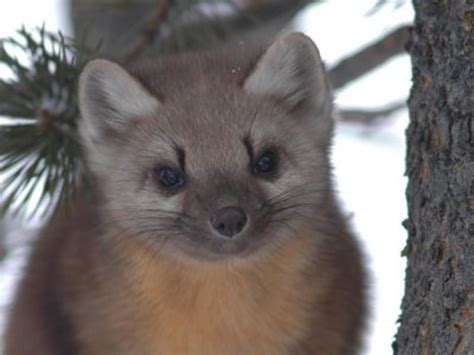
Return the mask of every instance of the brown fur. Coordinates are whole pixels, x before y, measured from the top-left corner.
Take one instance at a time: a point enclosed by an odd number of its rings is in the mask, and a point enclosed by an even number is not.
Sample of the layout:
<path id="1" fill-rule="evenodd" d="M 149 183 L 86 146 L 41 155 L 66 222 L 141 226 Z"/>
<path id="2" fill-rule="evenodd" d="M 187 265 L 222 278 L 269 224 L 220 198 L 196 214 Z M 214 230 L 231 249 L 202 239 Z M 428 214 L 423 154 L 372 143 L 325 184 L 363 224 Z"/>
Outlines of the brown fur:
<path id="1" fill-rule="evenodd" d="M 129 265 L 127 271 L 135 287 L 120 287 L 121 291 L 130 289 L 126 310 L 121 303 L 108 305 L 107 314 L 122 314 L 125 319 L 137 317 L 146 325 L 136 329 L 128 329 L 126 333 L 133 332 L 133 344 L 146 344 L 135 352 L 143 354 L 278 354 L 304 336 L 310 316 L 304 307 L 314 299 L 316 290 L 306 282 L 303 272 L 307 267 L 307 260 L 296 258 L 305 254 L 308 234 L 302 233 L 276 253 L 256 265 L 249 264 L 235 265 L 225 263 L 186 265 L 177 260 L 157 259 L 146 250 L 132 242 L 121 253 Z M 83 334 L 87 354 L 102 354 L 101 343 L 97 330 Z M 254 338 L 256 346 L 247 342 Z"/>
<path id="2" fill-rule="evenodd" d="M 95 210 L 83 204 L 69 218 L 69 224 L 63 218 L 51 224 L 40 237 L 13 311 L 6 344 L 6 355 L 47 354 L 126 354 L 132 355 L 187 354 L 194 355 L 217 354 L 354 354 L 358 346 L 359 321 L 363 299 L 360 265 L 353 262 L 357 252 L 350 240 L 342 235 L 334 255 L 326 254 L 326 247 L 319 245 L 309 226 L 302 227 L 295 236 L 279 246 L 277 251 L 260 260 L 250 262 L 202 264 L 170 258 L 157 259 L 151 252 L 132 239 L 128 239 L 111 250 L 102 251 L 93 231 L 97 232 Z M 60 326 L 69 331 L 58 333 L 51 329 Z M 55 299 L 59 300 L 50 307 L 45 304 Z M 59 320 L 56 313 L 63 313 L 64 319 Z M 27 341 L 23 338 L 26 331 L 29 335 Z"/>
<path id="3" fill-rule="evenodd" d="M 81 87 L 83 116 L 82 136 L 97 188 L 92 198 L 80 197 L 70 211 L 57 213 L 39 236 L 11 313 L 6 338 L 6 355 L 214 355 L 296 354 L 345 355 L 358 353 L 365 315 L 365 279 L 360 253 L 333 196 L 328 153 L 332 127 L 330 95 L 316 48 L 305 36 L 295 34 L 280 37 L 262 57 L 232 56 L 227 52 L 169 59 L 136 69 L 133 75 L 108 61 L 95 62 L 86 68 Z M 217 235 L 209 225 L 209 213 L 228 205 L 241 206 L 250 218 L 246 227 L 237 237 L 230 239 Z M 162 161 L 174 167 L 177 159 L 186 173 L 187 183 L 181 190 L 173 192 L 158 186 L 149 170 Z M 249 170 L 249 162 L 269 145 L 281 153 L 279 173 L 270 179 L 256 176 Z M 189 82 L 176 80 L 182 74 Z"/>

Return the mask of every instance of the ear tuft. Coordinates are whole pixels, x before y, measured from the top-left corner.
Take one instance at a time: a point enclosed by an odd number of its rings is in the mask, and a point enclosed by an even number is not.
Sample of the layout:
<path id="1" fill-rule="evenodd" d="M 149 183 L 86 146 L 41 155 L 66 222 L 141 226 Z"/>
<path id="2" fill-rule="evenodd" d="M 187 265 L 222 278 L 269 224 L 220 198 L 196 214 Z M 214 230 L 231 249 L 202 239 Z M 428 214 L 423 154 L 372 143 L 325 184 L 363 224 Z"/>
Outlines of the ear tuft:
<path id="1" fill-rule="evenodd" d="M 284 33 L 276 38 L 260 59 L 255 68 L 244 83 L 244 89 L 254 94 L 272 97 L 282 101 L 291 109 L 304 108 L 313 112 L 328 111 L 332 103 L 332 99 L 323 64 L 316 46 L 310 38 L 301 33 Z"/>
<path id="2" fill-rule="evenodd" d="M 160 107 L 159 100 L 154 97 L 133 77 L 117 64 L 101 59 L 97 59 L 88 63 L 81 74 L 79 81 L 79 105 L 83 121 L 81 128 L 82 135 L 87 135 L 87 140 L 100 140 L 107 133 L 123 133 L 128 126 L 131 120 L 152 114 Z"/>

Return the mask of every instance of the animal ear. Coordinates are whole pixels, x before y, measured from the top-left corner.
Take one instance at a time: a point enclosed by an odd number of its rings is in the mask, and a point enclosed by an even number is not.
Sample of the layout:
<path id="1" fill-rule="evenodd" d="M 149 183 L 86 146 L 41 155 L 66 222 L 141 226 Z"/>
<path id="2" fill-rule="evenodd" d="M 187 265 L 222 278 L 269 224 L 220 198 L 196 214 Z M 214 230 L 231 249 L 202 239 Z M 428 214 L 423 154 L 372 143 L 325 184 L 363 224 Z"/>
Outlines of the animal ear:
<path id="1" fill-rule="evenodd" d="M 106 60 L 99 59 L 88 62 L 81 75 L 79 81 L 79 105 L 83 121 L 81 129 L 82 134 L 94 141 L 103 138 L 107 133 L 115 134 L 124 132 L 129 125 L 131 120 L 152 114 L 160 105 L 158 99 L 154 97 L 133 77 L 118 65 Z"/>
<path id="2" fill-rule="evenodd" d="M 330 110 L 332 103 L 331 93 L 325 73 L 324 67 L 317 48 L 313 41 L 301 33 L 286 33 L 277 37 L 260 59 L 253 71 L 244 82 L 244 89 L 253 94 L 268 96 L 281 101 L 291 109 L 304 108 L 316 113 L 320 110 Z"/>

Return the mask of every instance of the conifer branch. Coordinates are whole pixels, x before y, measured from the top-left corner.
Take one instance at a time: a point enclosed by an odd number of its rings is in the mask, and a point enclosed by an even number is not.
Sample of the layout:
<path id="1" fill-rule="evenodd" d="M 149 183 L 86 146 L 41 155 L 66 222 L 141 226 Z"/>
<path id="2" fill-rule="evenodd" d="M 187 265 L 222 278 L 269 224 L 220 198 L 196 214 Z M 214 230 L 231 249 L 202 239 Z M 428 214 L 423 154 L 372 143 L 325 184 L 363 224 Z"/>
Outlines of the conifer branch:
<path id="1" fill-rule="evenodd" d="M 334 89 L 338 89 L 355 80 L 399 54 L 405 53 L 409 38 L 410 26 L 403 26 L 391 32 L 370 45 L 342 60 L 329 70 L 329 76 Z"/>
<path id="2" fill-rule="evenodd" d="M 137 42 L 129 49 L 125 55 L 125 63 L 130 62 L 137 58 L 144 50 L 148 46 L 152 43 L 157 33 L 158 29 L 160 25 L 163 21 L 167 14 L 172 4 L 172 0 L 157 0 L 156 6 L 145 27 L 141 33 Z"/>
<path id="3" fill-rule="evenodd" d="M 390 105 L 384 108 L 378 109 L 340 109 L 337 113 L 342 120 L 346 122 L 351 122 L 363 124 L 369 126 L 374 125 L 381 122 L 387 117 L 400 110 L 407 107 L 406 102 L 402 101 Z"/>
<path id="4" fill-rule="evenodd" d="M 8 116 L 6 124 L 0 125 L 0 173 L 5 177 L 2 188 L 1 215 L 8 211 L 17 212 L 25 209 L 27 201 L 35 201 L 35 206 L 27 212 L 32 214 L 48 212 L 57 203 L 66 199 L 74 188 L 80 175 L 78 171 L 80 152 L 76 129 L 78 114 L 76 87 L 77 79 L 83 66 L 93 52 L 76 46 L 62 35 L 49 33 L 44 27 L 30 33 L 23 27 L 15 38 L 0 39 L 0 63 L 8 67 L 13 75 L 13 79 L 0 79 L 0 116 Z M 16 53 L 21 54 L 25 59 L 19 60 Z"/>

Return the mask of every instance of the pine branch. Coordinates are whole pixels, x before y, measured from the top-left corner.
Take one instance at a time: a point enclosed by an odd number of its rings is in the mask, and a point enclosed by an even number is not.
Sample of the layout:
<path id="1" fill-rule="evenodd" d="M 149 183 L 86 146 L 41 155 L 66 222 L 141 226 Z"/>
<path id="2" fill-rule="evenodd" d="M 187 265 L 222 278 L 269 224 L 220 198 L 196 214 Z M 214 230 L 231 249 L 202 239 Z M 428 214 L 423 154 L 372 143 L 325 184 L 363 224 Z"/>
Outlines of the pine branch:
<path id="1" fill-rule="evenodd" d="M 139 37 L 138 41 L 129 49 L 125 55 L 124 62 L 130 62 L 137 58 L 144 50 L 148 46 L 152 43 L 155 37 L 157 32 L 160 25 L 166 17 L 173 2 L 172 0 L 157 0 L 156 6 L 152 14 L 148 20 L 146 25 Z"/>
<path id="2" fill-rule="evenodd" d="M 392 4 L 394 9 L 396 9 L 402 6 L 407 1 L 405 0 L 395 0 L 397 1 L 389 0 L 378 0 L 373 7 L 369 10 L 368 15 L 372 15 L 381 10 L 381 9 L 389 4 Z"/>
<path id="3" fill-rule="evenodd" d="M 385 108 L 380 109 L 376 110 L 362 109 L 340 109 L 337 113 L 342 120 L 346 122 L 352 122 L 359 123 L 370 126 L 378 123 L 385 118 L 398 111 L 402 109 L 407 107 L 405 102 L 398 102 Z"/>
<path id="4" fill-rule="evenodd" d="M 0 40 L 0 64 L 4 64 L 12 71 L 13 79 L 7 80 L 0 79 L 0 116 L 8 116 L 8 123 L 0 126 L 0 172 L 5 178 L 2 188 L 4 197 L 0 210 L 1 215 L 10 210 L 14 213 L 25 209 L 26 203 L 34 200 L 36 205 L 28 212 L 32 214 L 49 212 L 58 202 L 66 200 L 72 193 L 80 175 L 78 171 L 80 150 L 76 129 L 78 113 L 76 89 L 77 79 L 84 64 L 93 52 L 75 46 L 72 41 L 59 34 L 48 33 L 43 26 L 32 33 L 23 28 L 19 30 L 17 37 Z M 13 53 L 22 53 L 27 59 L 21 62 Z"/>
<path id="5" fill-rule="evenodd" d="M 404 26 L 395 30 L 376 42 L 369 46 L 341 61 L 329 71 L 329 76 L 334 89 L 338 89 L 353 81 L 382 64 L 394 56 L 405 52 L 405 48 L 408 42 L 410 26 Z"/>
<path id="6" fill-rule="evenodd" d="M 281 31 L 296 14 L 306 6 L 321 0 L 248 0 L 235 7 L 233 12 L 224 16 L 214 16 L 210 15 L 198 16 L 191 20 L 181 22 L 178 27 L 171 31 L 162 35 L 158 38 L 159 44 L 159 51 L 163 53 L 174 53 L 186 50 L 194 50 L 212 47 L 236 37 L 260 38 L 264 41 L 272 38 L 277 32 Z M 225 0 L 223 2 L 233 3 L 233 1 Z"/>

